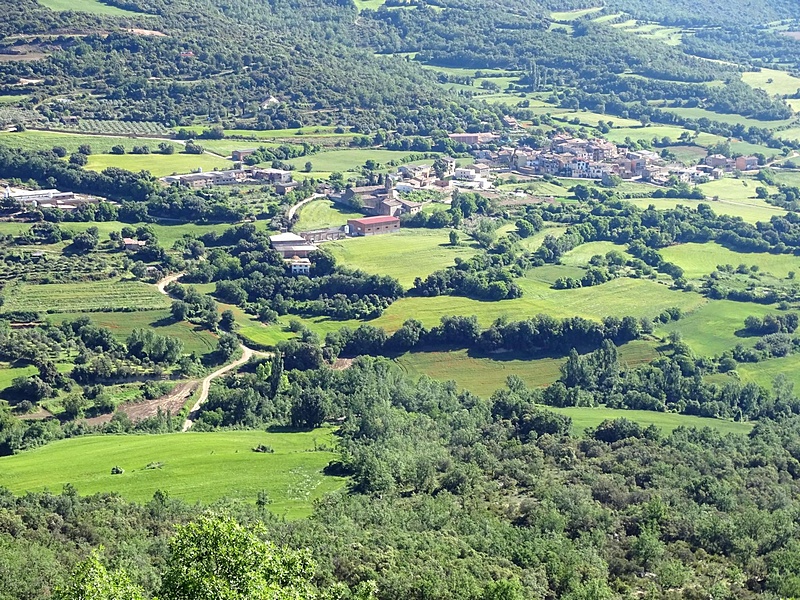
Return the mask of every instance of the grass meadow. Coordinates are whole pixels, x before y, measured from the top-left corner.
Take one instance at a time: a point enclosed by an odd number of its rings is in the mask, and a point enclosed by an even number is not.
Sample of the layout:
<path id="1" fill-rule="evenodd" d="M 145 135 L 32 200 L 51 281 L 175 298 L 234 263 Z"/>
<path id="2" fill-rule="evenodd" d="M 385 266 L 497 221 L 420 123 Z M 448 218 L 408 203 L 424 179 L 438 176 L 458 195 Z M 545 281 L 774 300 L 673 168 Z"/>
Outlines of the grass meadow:
<path id="1" fill-rule="evenodd" d="M 97 0 L 39 0 L 40 4 L 55 11 L 75 11 L 91 13 L 101 15 L 127 17 L 140 17 L 144 14 L 123 9 L 103 3 Z"/>
<path id="2" fill-rule="evenodd" d="M 793 95 L 800 87 L 800 78 L 793 76 L 785 71 L 763 68 L 758 72 L 747 72 L 742 74 L 742 80 L 746 83 L 753 87 L 763 89 L 772 95 Z"/>
<path id="3" fill-rule="evenodd" d="M 477 248 L 465 239 L 460 246 L 451 246 L 449 242 L 449 230 L 405 229 L 395 234 L 353 238 L 324 244 L 325 248 L 331 251 L 339 263 L 371 273 L 387 275 L 397 278 L 404 287 L 411 287 L 416 277 L 424 277 L 437 270 L 453 265 L 456 257 L 469 258 L 477 252 Z"/>
<path id="4" fill-rule="evenodd" d="M 787 254 L 753 253 L 745 253 L 733 251 L 713 242 L 703 244 L 695 243 L 689 243 L 672 246 L 662 249 L 661 253 L 665 260 L 672 262 L 683 268 L 687 278 L 699 278 L 714 271 L 718 265 L 724 265 L 729 264 L 735 267 L 741 264 L 749 266 L 757 265 L 760 269 L 780 278 L 786 278 L 790 271 L 800 272 L 800 257 Z"/>
<path id="5" fill-rule="evenodd" d="M 261 490 L 266 491 L 272 501 L 270 508 L 275 514 L 291 519 L 307 516 L 311 511 L 313 501 L 344 486 L 346 479 L 322 475 L 322 469 L 338 455 L 331 449 L 334 443 L 333 430 L 324 428 L 308 432 L 292 433 L 270 433 L 262 431 L 237 431 L 135 436 L 88 436 L 59 441 L 18 455 L 0 458 L 4 486 L 16 494 L 47 489 L 58 491 L 67 483 L 74 485 L 81 494 L 115 491 L 130 501 L 147 502 L 156 490 L 168 492 L 170 496 L 190 502 L 210 503 L 224 497 L 254 501 Z M 275 453 L 258 453 L 251 450 L 259 444 L 271 446 Z M 120 475 L 112 475 L 110 469 L 119 465 L 125 472 Z M 153 463 L 161 463 L 160 468 L 146 468 Z"/>
<path id="6" fill-rule="evenodd" d="M 627 200 L 633 204 L 642 208 L 646 208 L 651 205 L 660 210 L 670 209 L 680 205 L 696 208 L 699 203 L 709 204 L 715 213 L 739 217 L 749 223 L 755 223 L 761 221 L 768 221 L 774 215 L 784 215 L 785 211 L 769 205 L 762 201 L 753 201 L 747 200 L 731 201 L 725 200 L 715 201 L 708 199 L 702 201 L 682 199 L 665 199 L 640 198 Z"/>
<path id="7" fill-rule="evenodd" d="M 135 310 L 165 309 L 170 307 L 170 301 L 153 286 L 134 281 L 95 282 L 52 284 L 30 284 L 18 283 L 10 285 L 5 289 L 6 300 L 4 306 L 5 311 L 31 310 L 52 313 L 77 313 L 89 311 L 118 310 L 124 309 Z"/>
<path id="8" fill-rule="evenodd" d="M 175 147 L 176 153 L 182 150 L 182 145 L 166 140 L 159 140 L 137 139 L 121 136 L 117 137 L 82 133 L 66 133 L 32 130 L 27 130 L 23 132 L 0 132 L 0 143 L 7 146 L 21 148 L 27 150 L 48 150 L 56 146 L 64 147 L 69 153 L 76 152 L 79 146 L 83 144 L 89 144 L 94 152 L 100 154 L 108 154 L 113 146 L 121 145 L 130 151 L 134 145 L 148 145 L 153 151 L 161 141 L 166 141 Z M 164 159 L 167 155 L 152 155 Z"/>
<path id="9" fill-rule="evenodd" d="M 312 201 L 300 208 L 298 221 L 294 224 L 294 230 L 299 231 L 305 231 L 333 227 L 346 224 L 348 219 L 360 218 L 364 216 L 363 214 L 355 211 L 349 210 L 344 206 L 325 199 L 321 199 Z"/>
<path id="10" fill-rule="evenodd" d="M 174 322 L 171 317 L 169 309 L 126 312 L 54 313 L 47 315 L 52 323 L 59 324 L 65 320 L 70 320 L 83 316 L 89 317 L 97 326 L 108 328 L 119 342 L 124 342 L 134 329 L 151 329 L 158 334 L 176 338 L 182 340 L 185 353 L 195 353 L 199 356 L 212 352 L 216 349 L 217 337 L 209 331 L 200 328 L 186 321 L 180 322 Z"/>
<path id="11" fill-rule="evenodd" d="M 364 165 L 367 160 L 373 160 L 383 165 L 390 161 L 402 161 L 412 152 L 403 151 L 365 149 L 345 149 L 343 150 L 334 150 L 321 152 L 317 154 L 302 157 L 288 161 L 294 168 L 299 170 L 304 168 L 306 162 L 312 162 L 311 176 L 321 173 L 342 172 L 357 170 Z"/>
<path id="12" fill-rule="evenodd" d="M 405 353 L 394 360 L 409 375 L 417 377 L 423 375 L 445 381 L 452 380 L 462 389 L 468 390 L 483 397 L 488 397 L 496 390 L 504 387 L 508 376 L 517 375 L 530 387 L 543 387 L 554 383 L 560 376 L 560 368 L 567 358 L 559 357 L 532 358 L 514 353 L 505 353 L 486 355 L 474 355 L 467 350 L 416 352 Z M 658 355 L 652 342 L 644 341 L 634 341 L 619 348 L 619 360 L 632 366 L 654 360 Z"/>
<path id="13" fill-rule="evenodd" d="M 87 169 L 99 171 L 109 167 L 116 167 L 135 172 L 148 171 L 154 176 L 159 177 L 175 174 L 185 174 L 201 169 L 205 171 L 222 170 L 233 167 L 233 163 L 226 159 L 208 154 L 193 154 L 177 153 L 170 155 L 163 155 L 155 153 L 142 155 L 128 154 L 121 155 L 107 154 L 93 154 L 88 157 Z"/>
<path id="14" fill-rule="evenodd" d="M 773 389 L 773 383 L 779 375 L 783 375 L 793 384 L 795 395 L 800 391 L 800 355 L 794 354 L 786 357 L 769 359 L 769 360 L 756 363 L 742 363 L 737 366 L 737 372 L 740 378 L 744 382 L 753 382 L 769 390 Z"/>

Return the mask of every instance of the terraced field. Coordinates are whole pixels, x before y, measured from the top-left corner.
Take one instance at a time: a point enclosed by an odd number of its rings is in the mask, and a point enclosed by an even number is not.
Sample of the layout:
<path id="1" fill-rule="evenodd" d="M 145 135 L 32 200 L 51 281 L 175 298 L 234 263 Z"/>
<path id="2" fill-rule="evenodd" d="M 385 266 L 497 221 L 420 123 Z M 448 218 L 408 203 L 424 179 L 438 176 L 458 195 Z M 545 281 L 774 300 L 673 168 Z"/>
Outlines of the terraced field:
<path id="1" fill-rule="evenodd" d="M 8 286 L 5 291 L 6 301 L 3 309 L 7 311 L 30 310 L 52 313 L 76 313 L 90 311 L 139 310 L 164 309 L 169 307 L 170 301 L 156 290 L 154 286 L 132 281 L 116 281 L 114 282 L 96 282 L 34 285 L 30 284 L 16 284 Z"/>

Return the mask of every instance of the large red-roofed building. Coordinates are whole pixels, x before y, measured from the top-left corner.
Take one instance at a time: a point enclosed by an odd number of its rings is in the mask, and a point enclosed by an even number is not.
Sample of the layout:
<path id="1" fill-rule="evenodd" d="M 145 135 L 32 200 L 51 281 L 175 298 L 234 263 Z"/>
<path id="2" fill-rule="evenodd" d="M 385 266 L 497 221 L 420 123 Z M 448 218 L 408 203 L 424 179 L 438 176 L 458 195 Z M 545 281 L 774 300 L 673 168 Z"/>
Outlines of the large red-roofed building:
<path id="1" fill-rule="evenodd" d="M 350 235 L 357 236 L 366 236 L 398 232 L 400 229 L 400 221 L 398 217 L 390 216 L 375 216 L 373 217 L 368 217 L 348 220 L 348 224 Z"/>

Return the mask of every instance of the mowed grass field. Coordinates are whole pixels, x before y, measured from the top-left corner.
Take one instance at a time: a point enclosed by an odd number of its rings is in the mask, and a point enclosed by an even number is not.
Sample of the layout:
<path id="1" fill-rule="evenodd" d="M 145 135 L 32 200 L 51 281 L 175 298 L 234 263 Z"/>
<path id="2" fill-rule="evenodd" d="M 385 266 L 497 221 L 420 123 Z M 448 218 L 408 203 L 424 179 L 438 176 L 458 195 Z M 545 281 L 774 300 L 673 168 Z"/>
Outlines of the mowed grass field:
<path id="1" fill-rule="evenodd" d="M 402 151 L 367 149 L 345 149 L 321 152 L 310 156 L 301 157 L 287 162 L 298 170 L 303 169 L 306 162 L 312 162 L 311 174 L 320 173 L 343 172 L 356 170 L 363 166 L 367 160 L 373 160 L 383 165 L 390 161 L 401 161 L 413 153 L 406 151 Z"/>
<path id="2" fill-rule="evenodd" d="M 754 253 L 745 253 L 733 251 L 713 242 L 703 244 L 690 243 L 671 246 L 661 250 L 661 254 L 665 260 L 672 262 L 684 269 L 686 278 L 699 278 L 714 271 L 718 265 L 725 265 L 729 264 L 735 267 L 741 264 L 749 266 L 757 265 L 760 269 L 780 278 L 786 278 L 790 271 L 800 272 L 800 257 L 786 254 Z"/>
<path id="3" fill-rule="evenodd" d="M 364 214 L 351 210 L 344 206 L 325 199 L 321 199 L 310 202 L 299 209 L 299 218 L 293 228 L 296 231 L 305 231 L 332 227 L 346 224 L 348 219 L 360 218 L 364 217 Z"/>
<path id="4" fill-rule="evenodd" d="M 176 153 L 171 155 L 151 154 L 142 155 L 128 154 L 121 155 L 107 154 L 93 154 L 88 157 L 87 169 L 99 171 L 109 167 L 116 167 L 135 172 L 148 171 L 154 176 L 159 177 L 175 174 L 186 174 L 200 169 L 204 171 L 222 170 L 232 168 L 234 164 L 227 159 L 207 154 L 201 154 L 197 155 L 181 153 Z"/>
<path id="5" fill-rule="evenodd" d="M 98 310 L 129 309 L 134 310 L 165 309 L 170 307 L 170 300 L 158 292 L 155 286 L 133 281 L 95 282 L 55 284 L 18 284 L 7 287 L 5 291 L 6 300 L 4 306 L 5 311 L 31 310 L 54 313 L 71 313 Z"/>
<path id="6" fill-rule="evenodd" d="M 555 358 L 549 357 L 533 359 L 514 353 L 505 353 L 482 356 L 471 355 L 467 350 L 416 352 L 403 354 L 394 360 L 407 374 L 417 377 L 423 374 L 442 381 L 454 381 L 459 388 L 468 390 L 483 397 L 488 397 L 496 390 L 504 387 L 508 376 L 517 375 L 530 387 L 543 387 L 554 383 L 560 376 L 560 367 L 567 359 L 562 357 Z M 644 341 L 634 341 L 619 348 L 620 361 L 633 366 L 654 360 L 658 355 L 652 342 Z"/>
<path id="7" fill-rule="evenodd" d="M 581 245 L 568 252 L 561 257 L 561 263 L 568 266 L 588 266 L 591 258 L 596 255 L 600 255 L 604 256 L 611 251 L 621 252 L 628 260 L 634 257 L 626 252 L 625 246 L 615 244 L 612 242 L 590 242 Z"/>
<path id="8" fill-rule="evenodd" d="M 102 3 L 97 0 L 38 0 L 41 5 L 56 11 L 76 11 L 85 12 L 102 15 L 117 16 L 125 16 L 129 17 L 136 16 L 142 16 L 142 13 L 133 12 Z"/>
<path id="9" fill-rule="evenodd" d="M 67 483 L 74 485 L 80 493 L 117 492 L 127 499 L 139 502 L 147 502 L 156 490 L 163 490 L 172 497 L 191 502 L 209 503 L 224 497 L 254 501 L 259 491 L 265 490 L 273 502 L 269 508 L 278 515 L 290 518 L 300 518 L 309 515 L 314 500 L 345 485 L 346 479 L 322 475 L 322 469 L 338 455 L 333 451 L 334 439 L 332 430 L 323 428 L 308 432 L 292 433 L 269 433 L 262 431 L 239 431 L 130 436 L 88 436 L 59 441 L 18 455 L 0 458 L 0 470 L 3 474 L 3 485 L 16 494 L 47 489 L 58 491 Z M 260 444 L 271 446 L 275 453 L 258 453 L 251 450 Z M 123 474 L 111 475 L 114 465 L 125 469 Z M 162 463 L 160 468 L 146 468 L 152 463 Z M 325 451 L 313 451 L 321 446 L 327 447 Z"/>
<path id="10" fill-rule="evenodd" d="M 65 320 L 72 320 L 82 316 L 88 316 L 96 326 L 108 328 L 119 342 L 124 342 L 134 329 L 152 329 L 155 333 L 180 339 L 183 343 L 185 352 L 200 355 L 206 354 L 215 350 L 217 341 L 217 336 L 186 321 L 174 322 L 171 317 L 169 310 L 146 310 L 148 311 L 124 312 L 54 313 L 47 315 L 52 323 L 59 324 Z"/>
<path id="11" fill-rule="evenodd" d="M 335 242 L 324 243 L 323 247 L 331 251 L 339 263 L 349 267 L 361 269 L 369 273 L 387 275 L 397 278 L 404 287 L 411 287 L 416 277 L 424 277 L 437 270 L 453 265 L 456 257 L 469 258 L 478 251 L 462 234 L 462 245 L 452 247 L 449 242 L 449 230 L 404 229 L 397 233 L 348 239 Z"/>
<path id="12" fill-rule="evenodd" d="M 83 144 L 89 144 L 93 152 L 101 154 L 108 154 L 113 146 L 122 145 L 129 152 L 134 145 L 147 145 L 153 150 L 158 147 L 159 143 L 165 141 L 175 147 L 176 153 L 182 151 L 182 145 L 167 140 L 137 139 L 121 136 L 117 137 L 85 134 L 86 133 L 64 133 L 45 131 L 27 130 L 23 132 L 0 132 L 0 144 L 30 150 L 48 150 L 56 146 L 64 147 L 69 153 L 76 152 L 79 146 Z M 165 157 L 161 155 L 154 156 Z"/>
<path id="13" fill-rule="evenodd" d="M 794 354 L 786 357 L 770 359 L 766 361 L 755 363 L 740 363 L 737 367 L 737 372 L 740 378 L 744 382 L 753 382 L 769 390 L 772 390 L 774 381 L 780 375 L 784 375 L 793 385 L 795 394 L 800 393 L 800 355 Z"/>
<path id="14" fill-rule="evenodd" d="M 763 89 L 772 95 L 793 95 L 800 87 L 800 78 L 793 76 L 785 71 L 763 68 L 758 72 L 747 72 L 742 74 L 742 80 L 753 87 Z"/>
<path id="15" fill-rule="evenodd" d="M 740 217 L 746 222 L 754 224 L 760 221 L 765 222 L 775 215 L 784 215 L 785 211 L 769 205 L 762 201 L 734 201 L 722 200 L 716 201 L 709 199 L 704 200 L 670 199 L 634 198 L 627 201 L 641 208 L 647 208 L 652 205 L 659 210 L 664 210 L 674 208 L 679 205 L 695 208 L 701 203 L 708 204 L 716 214 Z"/>
<path id="16" fill-rule="evenodd" d="M 732 433 L 746 435 L 752 430 L 754 424 L 747 422 L 739 422 L 671 413 L 637 410 L 615 409 L 600 407 L 589 408 L 585 407 L 568 407 L 564 408 L 548 407 L 542 407 L 571 417 L 573 422 L 573 432 L 579 434 L 587 428 L 597 427 L 603 420 L 625 418 L 645 426 L 654 425 L 661 429 L 664 433 L 668 433 L 681 426 L 699 428 L 710 427 L 724 434 Z"/>

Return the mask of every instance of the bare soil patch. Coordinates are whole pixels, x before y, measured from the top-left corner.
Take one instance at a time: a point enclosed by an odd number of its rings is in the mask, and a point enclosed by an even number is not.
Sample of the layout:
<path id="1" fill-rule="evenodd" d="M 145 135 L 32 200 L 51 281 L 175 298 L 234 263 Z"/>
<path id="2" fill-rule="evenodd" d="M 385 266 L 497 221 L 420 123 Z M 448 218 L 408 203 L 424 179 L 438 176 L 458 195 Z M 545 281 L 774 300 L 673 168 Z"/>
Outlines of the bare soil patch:
<path id="1" fill-rule="evenodd" d="M 189 381 L 177 385 L 172 392 L 156 399 L 139 402 L 130 402 L 119 406 L 117 410 L 126 414 L 134 422 L 140 421 L 158 414 L 159 409 L 164 413 L 177 414 L 183 407 L 186 401 L 199 385 L 197 381 Z M 108 414 L 86 419 L 89 425 L 99 425 L 109 422 L 113 415 Z"/>

